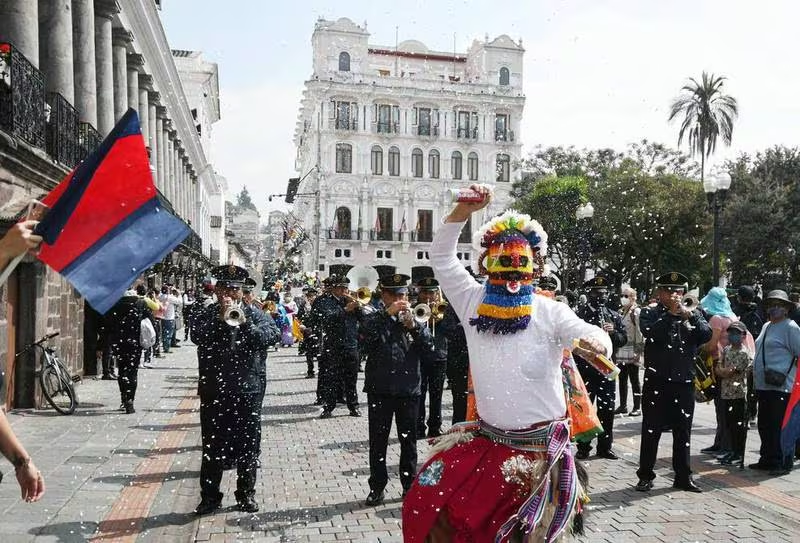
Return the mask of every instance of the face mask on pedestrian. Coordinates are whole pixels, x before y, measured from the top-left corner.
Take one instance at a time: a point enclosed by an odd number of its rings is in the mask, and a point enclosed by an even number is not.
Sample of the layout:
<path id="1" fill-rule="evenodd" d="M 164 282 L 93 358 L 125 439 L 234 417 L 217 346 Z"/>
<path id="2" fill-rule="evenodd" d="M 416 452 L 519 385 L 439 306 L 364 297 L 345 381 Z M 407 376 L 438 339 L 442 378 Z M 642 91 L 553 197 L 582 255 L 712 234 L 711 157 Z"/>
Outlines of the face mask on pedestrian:
<path id="1" fill-rule="evenodd" d="M 787 316 L 787 310 L 784 306 L 778 305 L 773 305 L 775 306 L 770 306 L 767 310 L 768 315 L 770 319 L 781 319 Z"/>
<path id="2" fill-rule="evenodd" d="M 627 295 L 623 295 L 622 297 L 621 295 L 620 302 L 621 306 L 625 307 L 629 307 L 631 305 L 631 301 L 629 297 Z"/>
<path id="3" fill-rule="evenodd" d="M 728 331 L 728 340 L 729 344 L 737 346 L 741 345 L 743 338 L 742 333 L 738 331 Z"/>

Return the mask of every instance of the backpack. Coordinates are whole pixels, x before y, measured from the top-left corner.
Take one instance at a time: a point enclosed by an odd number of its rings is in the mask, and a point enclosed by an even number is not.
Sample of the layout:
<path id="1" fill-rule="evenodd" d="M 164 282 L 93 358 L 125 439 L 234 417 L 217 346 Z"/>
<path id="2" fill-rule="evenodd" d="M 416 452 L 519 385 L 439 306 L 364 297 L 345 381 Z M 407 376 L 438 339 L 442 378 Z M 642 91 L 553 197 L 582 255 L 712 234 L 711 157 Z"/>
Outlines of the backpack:
<path id="1" fill-rule="evenodd" d="M 760 334 L 765 322 L 764 320 L 756 309 L 752 309 L 741 316 L 740 320 L 746 327 L 754 339 L 757 338 Z"/>

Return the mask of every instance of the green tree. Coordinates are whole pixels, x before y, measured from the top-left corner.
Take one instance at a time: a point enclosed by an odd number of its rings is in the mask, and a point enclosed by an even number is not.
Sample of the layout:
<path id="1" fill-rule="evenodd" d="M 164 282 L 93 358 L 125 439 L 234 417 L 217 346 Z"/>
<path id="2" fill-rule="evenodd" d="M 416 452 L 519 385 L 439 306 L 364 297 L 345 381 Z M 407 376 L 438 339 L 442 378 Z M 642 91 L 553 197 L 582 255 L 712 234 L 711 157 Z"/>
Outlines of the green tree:
<path id="1" fill-rule="evenodd" d="M 237 196 L 237 207 L 240 209 L 249 209 L 257 211 L 257 209 L 251 198 L 246 186 L 245 185 Z"/>
<path id="2" fill-rule="evenodd" d="M 705 160 L 715 151 L 718 136 L 727 146 L 731 144 L 734 123 L 738 115 L 738 104 L 734 97 L 723 94 L 722 89 L 726 78 L 703 72 L 699 83 L 694 77 L 681 89 L 682 94 L 674 99 L 670 107 L 669 122 L 682 117 L 678 138 L 678 147 L 682 144 L 684 137 L 688 141 L 690 153 L 693 157 L 699 153 L 701 164 L 700 168 L 701 181 L 704 181 Z"/>

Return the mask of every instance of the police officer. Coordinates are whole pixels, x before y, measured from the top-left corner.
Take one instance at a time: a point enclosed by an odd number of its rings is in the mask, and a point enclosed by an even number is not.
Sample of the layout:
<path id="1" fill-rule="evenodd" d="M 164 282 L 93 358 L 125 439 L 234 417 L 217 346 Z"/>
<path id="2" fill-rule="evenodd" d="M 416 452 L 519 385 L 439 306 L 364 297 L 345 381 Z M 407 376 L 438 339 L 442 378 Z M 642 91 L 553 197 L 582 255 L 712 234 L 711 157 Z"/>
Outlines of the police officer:
<path id="1" fill-rule="evenodd" d="M 311 315 L 311 309 L 315 300 L 319 293 L 317 289 L 311 286 L 303 287 L 305 303 L 301 305 L 298 304 L 298 312 L 296 317 L 300 323 L 300 329 L 303 334 L 303 339 L 300 345 L 298 354 L 305 354 L 307 365 L 306 379 L 315 377 L 314 362 L 318 355 L 318 340 L 315 327 Z"/>
<path id="2" fill-rule="evenodd" d="M 455 424 L 466 420 L 468 397 L 469 365 L 469 357 L 466 336 L 462 325 L 451 305 L 447 305 L 442 322 L 437 326 L 436 335 L 443 334 L 447 339 L 447 367 L 446 372 L 453 403 L 453 411 L 451 423 Z"/>
<path id="3" fill-rule="evenodd" d="M 437 437 L 441 435 L 442 416 L 442 398 L 447 367 L 448 340 L 447 335 L 436 330 L 442 318 L 432 315 L 427 324 L 428 329 L 432 332 L 434 343 L 434 350 L 425 351 L 421 361 L 421 383 L 417 429 L 417 438 L 423 438 L 426 434 L 426 412 L 425 407 L 426 395 L 429 395 L 429 410 L 427 422 L 427 437 Z M 417 292 L 417 304 L 427 304 L 431 309 L 440 302 L 439 285 L 438 281 L 432 277 L 427 277 L 418 281 L 415 285 Z"/>
<path id="4" fill-rule="evenodd" d="M 362 412 L 358 409 L 357 384 L 359 361 L 358 346 L 359 323 L 362 314 L 360 304 L 348 294 L 349 281 L 345 277 L 333 275 L 326 279 L 329 291 L 315 303 L 311 311 L 315 313 L 314 319 L 319 323 L 321 331 L 320 370 L 322 374 L 320 380 L 323 405 L 323 411 L 319 418 L 324 419 L 331 418 L 339 397 L 343 394 L 351 416 L 360 417 Z"/>
<path id="5" fill-rule="evenodd" d="M 653 489 L 654 469 L 659 441 L 663 430 L 667 428 L 672 431 L 673 441 L 672 461 L 675 477 L 673 487 L 692 492 L 702 492 L 691 478 L 690 457 L 691 428 L 695 404 L 694 387 L 692 380 L 694 375 L 694 362 L 699 346 L 709 341 L 712 335 L 711 329 L 699 311 L 691 311 L 680 303 L 688 285 L 688 277 L 674 271 L 656 278 L 656 306 L 643 308 L 640 314 L 640 327 L 645 340 L 645 377 L 643 386 L 642 409 L 643 413 L 637 491 L 648 491 Z"/>
<path id="6" fill-rule="evenodd" d="M 399 472 L 404 495 L 410 487 L 416 474 L 417 454 L 416 435 L 420 390 L 420 360 L 423 353 L 432 351 L 433 343 L 427 327 L 416 322 L 413 318 L 408 300 L 408 284 L 410 277 L 401 273 L 380 278 L 381 295 L 385 309 L 372 313 L 365 318 L 362 332 L 363 344 L 367 354 L 364 391 L 368 394 L 370 489 L 365 505 L 372 506 L 381 504 L 384 499 L 384 489 L 388 481 L 386 462 L 388 440 L 393 418 L 396 420 L 398 438 L 400 442 Z"/>
<path id="7" fill-rule="evenodd" d="M 260 367 L 261 361 L 260 353 L 264 345 L 277 340 L 262 313 L 241 302 L 241 288 L 248 275 L 247 271 L 237 266 L 226 265 L 214 268 L 211 273 L 217 280 L 215 290 L 218 301 L 205 308 L 198 316 L 192 340 L 198 347 L 200 414 L 203 453 L 200 474 L 201 501 L 195 511 L 199 515 L 210 513 L 220 507 L 223 496 L 219 489 L 223 470 L 235 463 L 237 470 L 237 487 L 235 495 L 239 510 L 255 513 L 259 507 L 254 498 L 260 443 L 260 409 L 258 402 L 261 395 Z M 241 314 L 244 320 L 235 320 L 231 314 L 235 307 Z"/>
<path id="8" fill-rule="evenodd" d="M 584 381 L 591 400 L 596 403 L 598 417 L 603 427 L 603 433 L 597 436 L 597 456 L 615 461 L 618 457 L 612 449 L 613 436 L 614 411 L 616 399 L 616 383 L 607 379 L 580 357 L 575 355 L 576 364 Z M 604 277 L 599 276 L 583 283 L 587 296 L 587 302 L 577 308 L 576 314 L 587 323 L 600 327 L 609 334 L 614 352 L 627 343 L 627 335 L 620 314 L 607 307 L 609 290 L 608 280 Z M 587 459 L 591 450 L 591 440 L 578 442 L 576 458 Z"/>
<path id="9" fill-rule="evenodd" d="M 280 336 L 280 330 L 275 323 L 271 315 L 267 314 L 262 311 L 261 304 L 256 301 L 254 291 L 257 285 L 256 281 L 249 277 L 244 281 L 242 288 L 242 297 L 243 303 L 251 307 L 255 311 L 262 313 L 267 325 L 270 330 L 270 335 L 279 338 Z M 269 349 L 269 347 L 274 346 L 278 341 L 265 343 L 259 353 L 260 364 L 259 367 L 260 391 L 260 399 L 257 404 L 261 406 L 265 395 L 267 376 L 266 367 Z"/>

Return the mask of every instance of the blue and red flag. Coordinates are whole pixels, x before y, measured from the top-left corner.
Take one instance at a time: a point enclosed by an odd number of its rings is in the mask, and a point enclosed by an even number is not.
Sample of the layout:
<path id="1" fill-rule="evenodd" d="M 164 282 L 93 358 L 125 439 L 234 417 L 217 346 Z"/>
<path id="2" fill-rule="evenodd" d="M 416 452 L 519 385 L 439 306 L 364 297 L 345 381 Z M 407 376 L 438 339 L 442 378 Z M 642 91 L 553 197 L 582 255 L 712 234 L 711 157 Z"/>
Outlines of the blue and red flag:
<path id="1" fill-rule="evenodd" d="M 781 432 L 781 446 L 784 457 L 793 457 L 795 453 L 795 448 L 797 443 L 800 438 L 800 371 L 798 371 L 783 420 Z"/>
<path id="2" fill-rule="evenodd" d="M 184 222 L 165 209 L 154 186 L 137 113 L 130 108 L 97 149 L 42 200 L 51 209 L 35 229 L 43 238 L 38 258 L 65 277 L 87 300 L 100 314 L 108 311 L 143 271 L 161 260 L 190 234 L 190 230 Z"/>

